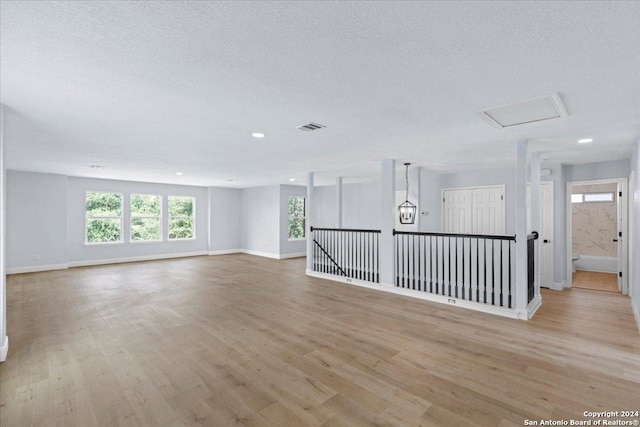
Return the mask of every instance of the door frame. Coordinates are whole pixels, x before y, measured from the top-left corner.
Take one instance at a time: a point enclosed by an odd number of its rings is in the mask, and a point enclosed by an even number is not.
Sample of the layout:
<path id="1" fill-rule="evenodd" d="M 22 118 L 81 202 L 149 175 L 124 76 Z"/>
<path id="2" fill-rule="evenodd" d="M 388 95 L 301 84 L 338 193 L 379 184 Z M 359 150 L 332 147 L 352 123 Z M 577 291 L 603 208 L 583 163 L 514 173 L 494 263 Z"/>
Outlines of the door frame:
<path id="1" fill-rule="evenodd" d="M 628 231 L 628 178 L 611 178 L 609 179 L 598 179 L 592 180 L 570 181 L 566 182 L 566 217 L 567 221 L 566 240 L 566 266 L 567 288 L 572 288 L 572 218 L 571 187 L 574 185 L 587 185 L 613 183 L 617 183 L 617 208 L 618 230 L 622 235 L 619 239 L 618 243 L 619 247 L 618 256 L 618 269 L 622 274 L 622 278 L 618 273 L 618 287 L 623 295 L 628 295 L 628 240 L 629 236 Z M 622 198 L 618 195 L 622 192 Z"/>
<path id="2" fill-rule="evenodd" d="M 551 279 L 550 283 L 546 284 L 545 288 L 556 290 L 562 290 L 562 287 L 557 287 L 554 280 L 555 264 L 555 242 L 556 238 L 555 233 L 555 205 L 554 201 L 555 183 L 549 179 L 545 181 L 540 181 L 540 194 L 542 194 L 542 187 L 547 185 L 550 189 L 551 197 L 549 201 L 551 206 L 546 206 L 548 212 L 551 217 L 551 231 L 550 246 L 551 255 L 546 267 L 549 269 Z M 538 259 L 535 261 L 538 266 L 542 266 L 541 255 L 541 250 L 542 240 L 544 237 L 541 230 L 537 230 L 540 234 L 540 238 L 538 241 Z M 532 201 L 529 198 L 529 204 L 527 207 L 528 212 L 527 231 L 529 233 L 529 225 Z M 542 284 L 541 280 L 542 276 L 542 270 L 540 267 L 537 279 L 537 283 Z M 532 184 L 527 182 L 527 187 L 528 199 L 530 195 Z M 541 202 L 539 205 L 542 210 L 543 205 Z M 542 220 L 542 215 L 539 216 Z"/>
<path id="3" fill-rule="evenodd" d="M 440 199 L 441 207 L 440 211 L 441 213 L 441 230 L 444 230 L 445 226 L 445 211 L 444 213 L 445 206 L 444 195 L 446 191 L 465 190 L 483 189 L 494 188 L 501 188 L 503 197 L 502 204 L 503 213 L 502 218 L 502 228 L 506 235 L 506 200 L 507 202 L 506 185 L 504 184 L 496 184 L 494 185 L 475 186 L 457 187 L 450 187 L 441 189 L 441 195 Z"/>

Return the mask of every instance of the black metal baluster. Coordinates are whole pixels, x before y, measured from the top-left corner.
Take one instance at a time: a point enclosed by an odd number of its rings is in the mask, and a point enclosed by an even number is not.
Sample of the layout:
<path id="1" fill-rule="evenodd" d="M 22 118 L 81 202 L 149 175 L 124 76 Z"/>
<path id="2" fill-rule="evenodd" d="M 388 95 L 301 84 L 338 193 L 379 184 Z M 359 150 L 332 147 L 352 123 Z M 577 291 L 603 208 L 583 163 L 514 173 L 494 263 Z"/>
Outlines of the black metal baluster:
<path id="1" fill-rule="evenodd" d="M 418 290 L 421 291 L 422 289 L 422 285 L 421 266 L 422 262 L 421 255 L 421 246 L 422 236 L 418 236 L 417 254 L 418 264 Z"/>
<path id="2" fill-rule="evenodd" d="M 455 298 L 458 298 L 458 238 L 454 236 L 455 244 Z"/>
<path id="3" fill-rule="evenodd" d="M 500 240 L 500 305 L 502 308 L 503 304 L 503 242 L 504 241 Z"/>
<path id="4" fill-rule="evenodd" d="M 464 301 L 465 297 L 465 247 L 465 239 L 463 236 L 462 241 L 462 279 L 461 277 L 462 283 L 462 293 L 461 297 Z"/>
<path id="5" fill-rule="evenodd" d="M 394 271 L 396 279 L 396 286 L 399 287 L 400 285 L 400 248 L 399 241 L 400 237 L 399 235 L 395 235 L 394 237 L 394 241 L 396 258 L 395 267 Z"/>
<path id="6" fill-rule="evenodd" d="M 435 239 L 435 267 L 436 265 L 435 272 L 435 278 L 436 292 L 434 293 L 438 294 L 439 292 L 439 283 L 438 285 L 439 277 L 439 259 L 438 240 L 438 236 L 436 236 Z"/>
<path id="7" fill-rule="evenodd" d="M 416 283 L 415 266 L 416 260 L 415 255 L 416 257 L 415 244 L 415 235 L 411 235 L 411 250 L 413 262 L 412 265 L 412 289 L 415 290 L 416 288 Z"/>
<path id="8" fill-rule="evenodd" d="M 429 286 L 429 292 L 433 294 L 433 259 L 432 257 L 433 253 L 432 236 L 429 236 L 429 273 L 430 277 Z"/>
<path id="9" fill-rule="evenodd" d="M 484 259 L 484 282 L 483 286 L 484 300 L 485 305 L 487 302 L 487 256 L 486 252 L 487 246 L 487 242 L 485 238 L 484 241 L 484 249 L 483 253 Z"/>
<path id="10" fill-rule="evenodd" d="M 448 292 L 448 296 L 451 296 L 451 238 L 449 235 L 447 240 L 448 244 Z"/>
<path id="11" fill-rule="evenodd" d="M 509 241 L 508 244 L 508 276 L 509 274 L 508 281 L 508 308 L 512 308 L 512 300 L 511 291 L 512 281 L 511 260 L 511 241 Z"/>
<path id="12" fill-rule="evenodd" d="M 492 288 L 491 293 L 491 305 L 495 305 L 495 254 L 494 245 L 494 241 L 492 238 L 491 243 L 491 251 L 492 249 L 491 258 L 492 263 L 491 270 Z"/>
<path id="13" fill-rule="evenodd" d="M 480 274 L 479 253 L 479 238 L 477 238 L 476 241 L 476 302 L 479 302 L 479 295 L 480 295 L 479 291 L 479 287 L 480 283 L 479 280 Z"/>

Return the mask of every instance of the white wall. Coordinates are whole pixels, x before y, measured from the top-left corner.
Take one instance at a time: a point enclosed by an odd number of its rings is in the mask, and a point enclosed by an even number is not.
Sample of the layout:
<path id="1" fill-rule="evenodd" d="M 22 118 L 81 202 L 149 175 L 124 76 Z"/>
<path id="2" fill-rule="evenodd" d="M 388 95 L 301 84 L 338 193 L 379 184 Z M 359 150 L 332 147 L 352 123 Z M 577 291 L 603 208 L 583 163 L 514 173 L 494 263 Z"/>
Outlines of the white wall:
<path id="1" fill-rule="evenodd" d="M 8 341 L 6 323 L 7 325 L 6 306 L 6 234 L 6 225 L 5 214 L 6 210 L 5 197 L 6 192 L 5 179 L 5 150 L 6 114 L 4 104 L 0 104 L 0 362 L 5 360 L 8 350 Z"/>
<path id="2" fill-rule="evenodd" d="M 342 207 L 342 214 L 343 228 L 375 229 L 381 229 L 381 189 L 379 180 L 372 182 L 343 184 Z M 332 186 L 316 187 L 314 196 L 315 202 L 311 225 L 315 227 L 336 227 L 337 223 L 336 202 L 336 187 Z"/>
<path id="3" fill-rule="evenodd" d="M 252 252 L 258 253 L 269 256 L 278 257 L 280 252 L 280 225 L 279 221 L 280 215 L 280 194 L 278 185 L 267 186 L 244 189 L 241 192 L 241 225 L 240 240 L 242 249 Z"/>
<path id="4" fill-rule="evenodd" d="M 240 211 L 241 213 L 241 190 L 222 188 L 213 188 L 209 188 L 210 194 L 210 225 L 211 231 L 209 252 L 215 252 L 220 251 L 231 251 L 241 249 L 240 235 L 241 225 Z"/>
<path id="5" fill-rule="evenodd" d="M 634 192 L 631 196 L 630 204 L 633 203 L 633 217 L 630 217 L 630 222 L 632 222 L 633 238 L 633 249 L 630 255 L 633 265 L 634 272 L 633 279 L 629 284 L 629 288 L 632 301 L 632 305 L 639 330 L 640 328 L 640 139 L 636 144 L 633 157 L 631 163 L 631 168 L 634 172 Z"/>
<path id="6" fill-rule="evenodd" d="M 306 186 L 280 185 L 279 188 L 280 197 L 279 216 L 279 253 L 280 257 L 284 257 L 294 255 L 306 256 L 306 239 L 301 239 L 289 240 L 288 235 L 288 200 L 290 196 L 301 197 L 306 197 Z"/>
<path id="7" fill-rule="evenodd" d="M 67 261 L 67 177 L 62 175 L 42 174 L 14 171 L 8 171 L 6 176 L 7 182 L 7 208 L 6 213 L 7 223 L 11 225 L 6 234 L 7 245 L 10 249 L 7 253 L 7 265 L 13 270 L 27 267 L 32 268 L 46 269 L 65 268 Z"/>

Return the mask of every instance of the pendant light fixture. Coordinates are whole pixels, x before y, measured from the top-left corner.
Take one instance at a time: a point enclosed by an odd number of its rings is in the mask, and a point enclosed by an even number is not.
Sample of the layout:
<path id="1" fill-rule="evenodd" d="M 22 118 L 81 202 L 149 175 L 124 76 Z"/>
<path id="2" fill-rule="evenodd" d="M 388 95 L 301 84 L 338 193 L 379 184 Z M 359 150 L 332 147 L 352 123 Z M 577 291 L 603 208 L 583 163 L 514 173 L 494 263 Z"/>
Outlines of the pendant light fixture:
<path id="1" fill-rule="evenodd" d="M 406 199 L 403 203 L 398 206 L 400 223 L 403 224 L 414 224 L 415 220 L 415 216 L 417 208 L 414 204 L 408 201 L 409 186 L 408 175 L 408 168 L 411 163 L 405 163 L 406 171 L 405 170 L 406 188 Z"/>

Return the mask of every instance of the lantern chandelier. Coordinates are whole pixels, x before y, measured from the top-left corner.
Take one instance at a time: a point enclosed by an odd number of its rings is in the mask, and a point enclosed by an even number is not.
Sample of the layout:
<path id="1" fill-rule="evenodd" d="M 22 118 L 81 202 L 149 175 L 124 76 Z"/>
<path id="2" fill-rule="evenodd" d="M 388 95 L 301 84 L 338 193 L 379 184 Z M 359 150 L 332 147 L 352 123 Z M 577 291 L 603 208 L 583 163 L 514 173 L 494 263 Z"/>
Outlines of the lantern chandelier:
<path id="1" fill-rule="evenodd" d="M 405 202 L 404 202 L 398 206 L 400 223 L 403 224 L 414 224 L 417 207 L 412 203 L 408 201 L 409 188 L 408 173 L 408 168 L 411 163 L 405 163 L 406 171 L 405 170 L 406 189 L 406 193 Z"/>

